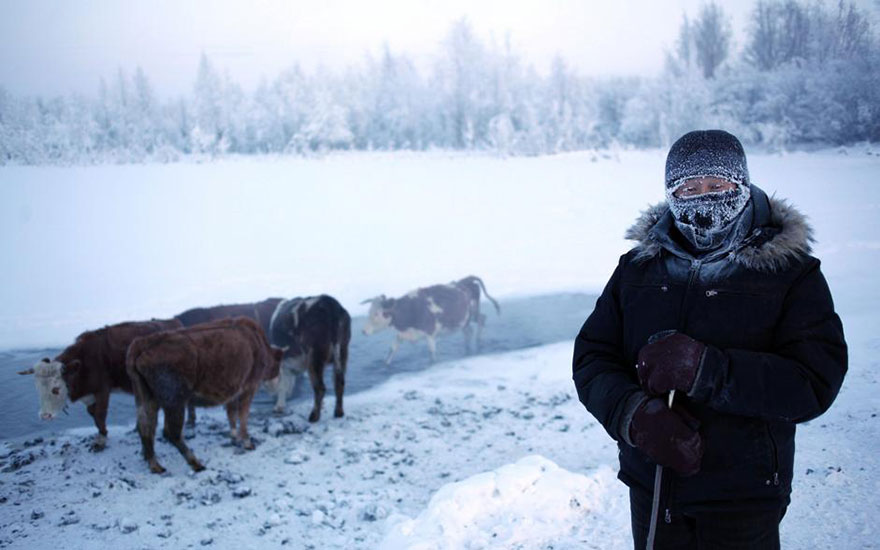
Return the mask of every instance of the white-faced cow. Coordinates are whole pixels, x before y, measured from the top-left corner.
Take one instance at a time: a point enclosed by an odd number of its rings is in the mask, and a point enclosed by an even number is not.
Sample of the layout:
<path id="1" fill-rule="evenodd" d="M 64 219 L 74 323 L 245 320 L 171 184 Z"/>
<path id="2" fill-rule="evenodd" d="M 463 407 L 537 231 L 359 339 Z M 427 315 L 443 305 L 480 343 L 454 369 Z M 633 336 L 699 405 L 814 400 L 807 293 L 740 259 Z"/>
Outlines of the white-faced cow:
<path id="1" fill-rule="evenodd" d="M 182 435 L 185 404 L 190 403 L 200 406 L 225 405 L 232 437 L 236 438 L 236 419 L 238 423 L 237 437 L 245 449 L 255 448 L 247 430 L 250 403 L 261 382 L 277 376 L 284 349 L 271 348 L 264 332 L 254 320 L 244 317 L 235 317 L 137 338 L 130 344 L 126 365 L 134 390 L 137 406 L 137 425 L 143 448 L 143 455 L 153 473 L 161 473 L 165 470 L 156 459 L 153 445 L 159 407 L 163 409 L 165 417 L 163 434 L 180 452 L 195 471 L 204 470 L 203 466 L 184 442 Z"/>
<path id="2" fill-rule="evenodd" d="M 130 344 L 135 338 L 165 330 L 183 327 L 178 320 L 154 320 L 143 322 L 126 322 L 83 333 L 73 343 L 52 360 L 44 358 L 30 369 L 18 373 L 23 375 L 34 374 L 40 402 L 39 416 L 45 420 L 52 420 L 66 409 L 68 400 L 74 402 L 79 401 L 85 404 L 99 432 L 92 445 L 92 450 L 99 451 L 105 447 L 107 434 L 106 421 L 111 391 L 118 390 L 132 394 L 133 389 L 125 367 L 126 352 Z"/>
<path id="3" fill-rule="evenodd" d="M 276 412 L 284 412 L 285 401 L 293 387 L 296 374 L 307 369 L 314 395 L 314 405 L 308 419 L 312 422 L 319 421 L 323 398 L 326 391 L 323 375 L 325 364 L 333 363 L 334 386 L 336 399 L 334 417 L 343 417 L 343 397 L 351 331 L 351 317 L 336 299 L 327 295 L 310 297 L 289 299 L 280 303 L 272 316 L 269 333 L 271 343 L 276 346 L 288 346 L 277 385 L 266 384 L 270 391 L 277 391 Z"/>
<path id="4" fill-rule="evenodd" d="M 396 330 L 396 336 L 386 359 L 386 365 L 390 363 L 403 340 L 414 341 L 422 338 L 426 338 L 432 361 L 436 361 L 436 338 L 440 333 L 460 330 L 464 331 L 466 350 L 470 354 L 473 331 L 470 325 L 471 321 L 477 322 L 477 345 L 479 346 L 483 326 L 486 318 L 480 311 L 480 289 L 493 304 L 500 315 L 500 307 L 496 301 L 489 296 L 481 279 L 471 276 L 448 284 L 435 285 L 415 290 L 400 298 L 388 298 L 384 295 L 364 301 L 371 304 L 367 320 L 363 331 L 366 336 L 390 326 Z"/>

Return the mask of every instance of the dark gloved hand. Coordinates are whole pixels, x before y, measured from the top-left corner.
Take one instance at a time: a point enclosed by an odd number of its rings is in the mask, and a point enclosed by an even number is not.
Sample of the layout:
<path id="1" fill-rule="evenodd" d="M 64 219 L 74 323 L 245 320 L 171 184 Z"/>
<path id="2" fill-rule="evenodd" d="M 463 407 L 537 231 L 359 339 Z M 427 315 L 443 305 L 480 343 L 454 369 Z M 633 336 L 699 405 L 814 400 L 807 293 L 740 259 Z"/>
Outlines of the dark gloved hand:
<path id="1" fill-rule="evenodd" d="M 645 401 L 634 413 L 629 428 L 629 436 L 634 445 L 660 465 L 671 468 L 683 476 L 695 475 L 699 470 L 703 453 L 702 440 L 697 430 L 699 426 L 697 421 L 679 405 L 669 409 L 663 398 L 652 398 Z"/>
<path id="2" fill-rule="evenodd" d="M 676 332 L 651 341 L 639 351 L 637 364 L 639 381 L 643 389 L 648 393 L 654 395 L 664 395 L 673 390 L 677 390 L 687 393 L 692 389 L 706 348 L 704 344 L 684 334 Z"/>

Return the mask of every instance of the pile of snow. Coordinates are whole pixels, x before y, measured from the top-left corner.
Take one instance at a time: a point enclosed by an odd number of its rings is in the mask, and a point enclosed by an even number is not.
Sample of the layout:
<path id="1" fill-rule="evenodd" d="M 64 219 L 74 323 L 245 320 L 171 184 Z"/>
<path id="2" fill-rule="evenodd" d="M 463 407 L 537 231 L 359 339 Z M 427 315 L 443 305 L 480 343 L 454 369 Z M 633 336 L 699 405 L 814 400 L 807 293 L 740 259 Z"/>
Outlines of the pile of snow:
<path id="1" fill-rule="evenodd" d="M 587 541 L 598 527 L 609 523 L 607 504 L 609 489 L 617 483 L 615 473 L 606 465 L 589 477 L 567 471 L 540 455 L 531 455 L 490 472 L 481 473 L 462 481 L 444 486 L 432 497 L 426 510 L 413 520 L 399 515 L 389 519 L 391 529 L 380 547 L 384 550 L 459 548 L 537 548 L 551 544 L 555 547 L 580 544 Z"/>

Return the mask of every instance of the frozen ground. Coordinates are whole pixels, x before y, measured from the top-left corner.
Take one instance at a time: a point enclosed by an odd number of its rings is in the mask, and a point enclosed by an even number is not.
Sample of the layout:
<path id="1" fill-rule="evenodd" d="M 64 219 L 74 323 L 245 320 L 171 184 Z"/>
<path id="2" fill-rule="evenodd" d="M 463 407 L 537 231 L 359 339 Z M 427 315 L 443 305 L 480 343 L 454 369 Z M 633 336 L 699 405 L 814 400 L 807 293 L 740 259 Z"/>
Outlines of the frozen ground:
<path id="1" fill-rule="evenodd" d="M 220 548 L 289 545 L 293 548 L 576 548 L 621 549 L 631 547 L 625 487 L 614 479 L 617 447 L 574 398 L 568 371 L 570 344 L 561 343 L 529 350 L 443 363 L 421 373 L 400 375 L 380 387 L 348 398 L 344 420 L 324 419 L 314 426 L 303 421 L 309 405 L 301 402 L 292 415 L 280 419 L 257 414 L 251 422 L 259 443 L 256 451 L 244 454 L 228 443 L 224 419 L 218 410 L 201 419 L 192 446 L 209 468 L 195 476 L 172 446 L 158 442 L 158 456 L 170 474 L 151 476 L 139 456 L 139 444 L 130 424 L 112 429 L 109 448 L 100 455 L 86 451 L 92 429 L 80 429 L 4 448 L 0 492 L 0 544 L 13 548 L 92 547 L 141 548 L 214 546 Z M 784 548 L 874 548 L 879 534 L 871 516 L 880 506 L 877 411 L 878 375 L 863 353 L 855 353 L 851 375 L 831 412 L 799 430 L 794 503 L 782 525 Z M 856 340 L 863 350 L 878 348 L 880 341 L 874 335 L 867 342 Z"/>
<path id="2" fill-rule="evenodd" d="M 0 332 L 5 347 L 62 344 L 83 328 L 123 319 L 170 314 L 192 305 L 284 294 L 335 293 L 356 314 L 358 299 L 383 291 L 393 295 L 425 281 L 445 281 L 472 271 L 484 277 L 500 296 L 567 290 L 593 290 L 602 285 L 627 245 L 619 236 L 646 203 L 662 199 L 662 152 L 625 153 L 593 162 L 589 154 L 505 160 L 474 157 L 353 155 L 323 159 L 240 160 L 207 165 L 97 167 L 69 169 L 17 168 L 0 170 L 0 254 L 14 260 L 0 272 Z M 289 546 L 296 548 L 626 548 L 630 546 L 626 493 L 612 475 L 617 465 L 615 444 L 578 404 L 570 379 L 570 342 L 442 363 L 423 372 L 403 374 L 346 400 L 346 418 L 306 425 L 307 403 L 298 403 L 288 418 L 253 415 L 258 450 L 245 454 L 228 444 L 220 410 L 203 416 L 192 445 L 209 470 L 193 476 L 171 446 L 158 442 L 159 457 L 170 473 L 159 477 L 147 473 L 131 423 L 112 428 L 109 448 L 100 455 L 86 452 L 93 428 L 0 442 L 0 540 L 5 547 L 29 548 L 114 546 L 120 548 Z M 875 274 L 880 262 L 880 158 L 851 151 L 750 157 L 752 179 L 766 190 L 790 199 L 810 216 L 819 240 L 817 247 L 850 343 L 850 371 L 837 401 L 827 414 L 799 428 L 793 503 L 781 526 L 784 548 L 875 548 L 880 537 L 873 516 L 880 507 L 880 399 L 878 395 L 880 296 Z M 331 237 L 343 244 L 328 248 Z"/>

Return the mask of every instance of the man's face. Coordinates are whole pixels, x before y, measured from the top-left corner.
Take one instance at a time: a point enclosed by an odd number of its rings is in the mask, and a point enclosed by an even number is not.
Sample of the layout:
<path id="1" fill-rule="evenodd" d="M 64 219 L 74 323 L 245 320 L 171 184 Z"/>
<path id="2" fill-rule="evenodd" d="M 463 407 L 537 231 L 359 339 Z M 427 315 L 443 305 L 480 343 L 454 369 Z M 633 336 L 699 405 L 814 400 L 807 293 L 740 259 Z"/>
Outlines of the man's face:
<path id="1" fill-rule="evenodd" d="M 717 193 L 731 190 L 736 188 L 736 184 L 725 179 L 713 176 L 700 176 L 702 177 L 689 178 L 674 191 L 673 195 L 677 198 L 685 198 L 692 197 L 708 193 Z"/>

